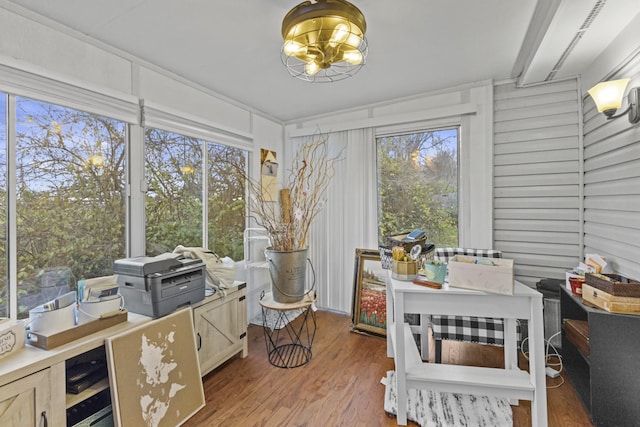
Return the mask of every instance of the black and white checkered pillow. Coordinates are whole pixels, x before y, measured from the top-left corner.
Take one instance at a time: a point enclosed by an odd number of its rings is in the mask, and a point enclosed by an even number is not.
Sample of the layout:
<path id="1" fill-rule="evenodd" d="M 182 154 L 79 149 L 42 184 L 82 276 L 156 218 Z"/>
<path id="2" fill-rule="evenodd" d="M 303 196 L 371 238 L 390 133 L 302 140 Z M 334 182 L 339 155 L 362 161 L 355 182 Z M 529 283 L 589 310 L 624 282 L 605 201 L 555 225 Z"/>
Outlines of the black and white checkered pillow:
<path id="1" fill-rule="evenodd" d="M 453 257 L 457 255 L 475 256 L 479 257 L 494 258 L 502 258 L 502 252 L 498 250 L 488 249 L 480 249 L 458 248 L 446 247 L 448 248 L 436 248 L 435 253 L 435 259 L 442 261 L 446 263 Z"/>
<path id="2" fill-rule="evenodd" d="M 504 321 L 500 318 L 490 318 L 463 316 L 433 316 L 432 325 L 435 339 L 445 339 L 504 346 Z M 519 342 L 521 338 L 519 322 L 517 325 L 517 338 Z"/>

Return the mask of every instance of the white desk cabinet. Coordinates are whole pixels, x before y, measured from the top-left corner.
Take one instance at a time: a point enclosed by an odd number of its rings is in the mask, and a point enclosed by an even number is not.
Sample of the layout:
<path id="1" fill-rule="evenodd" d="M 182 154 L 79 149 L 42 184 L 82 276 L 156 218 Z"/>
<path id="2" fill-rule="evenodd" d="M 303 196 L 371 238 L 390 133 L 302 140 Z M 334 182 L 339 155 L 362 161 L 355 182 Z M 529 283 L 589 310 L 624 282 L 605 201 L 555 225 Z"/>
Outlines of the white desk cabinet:
<path id="1" fill-rule="evenodd" d="M 245 282 L 235 282 L 233 287 L 229 289 L 224 293 L 218 292 L 193 306 L 194 325 L 200 366 L 202 377 L 238 353 L 244 358 L 248 355 L 248 344 L 246 336 L 247 329 L 246 286 Z"/>
<path id="2" fill-rule="evenodd" d="M 547 427 L 546 385 L 544 365 L 542 294 L 516 281 L 514 296 L 450 287 L 446 283 L 442 289 L 433 289 L 387 277 L 387 356 L 395 358 L 398 407 L 397 424 L 407 425 L 407 389 L 430 389 L 436 391 L 465 393 L 531 401 L 532 425 L 538 427 Z M 404 322 L 404 313 L 478 316 L 505 318 L 505 369 L 427 363 L 423 362 L 413 338 L 410 326 Z M 516 330 L 516 319 L 527 319 L 529 335 L 529 373 L 518 368 Z M 416 332 L 424 334 L 424 330 L 420 329 Z M 426 339 L 423 335 L 423 344 Z"/>
<path id="3" fill-rule="evenodd" d="M 0 426 L 66 426 L 66 410 L 108 387 L 108 380 L 103 381 L 99 387 L 88 389 L 78 395 L 66 394 L 65 361 L 104 347 L 104 339 L 151 320 L 151 318 L 128 312 L 128 321 L 119 324 L 50 350 L 44 350 L 28 345 L 0 361 Z M 46 415 L 47 423 L 43 422 Z"/>
<path id="4" fill-rule="evenodd" d="M 64 400 L 64 394 L 57 393 L 57 388 L 54 379 L 55 375 L 64 375 L 64 363 L 54 368 L 49 368 L 39 371 L 0 387 L 0 426 L 29 426 L 64 425 L 65 421 Z"/>
<path id="5" fill-rule="evenodd" d="M 0 361 L 0 426 L 44 426 L 43 411 L 49 426 L 66 426 L 66 410 L 86 400 L 110 386 L 107 378 L 78 394 L 66 394 L 65 362 L 71 359 L 82 358 L 90 354 L 104 352 L 105 339 L 151 321 L 151 317 L 129 312 L 127 321 L 50 350 L 45 350 L 28 345 Z M 221 294 L 214 295 L 192 306 L 195 328 L 200 347 L 199 358 L 203 375 L 239 352 L 246 358 L 248 351 L 246 336 L 246 291 L 244 283 L 237 282 L 227 292 L 225 297 Z"/>

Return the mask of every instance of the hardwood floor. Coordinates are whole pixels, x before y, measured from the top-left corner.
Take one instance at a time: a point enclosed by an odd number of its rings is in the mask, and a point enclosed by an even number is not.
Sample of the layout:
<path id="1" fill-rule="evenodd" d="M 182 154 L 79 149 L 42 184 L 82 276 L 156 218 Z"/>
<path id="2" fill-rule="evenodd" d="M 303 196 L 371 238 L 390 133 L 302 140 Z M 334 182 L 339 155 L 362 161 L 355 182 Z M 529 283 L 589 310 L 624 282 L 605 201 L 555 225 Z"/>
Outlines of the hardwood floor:
<path id="1" fill-rule="evenodd" d="M 394 369 L 393 360 L 386 357 L 386 339 L 350 332 L 350 316 L 326 311 L 317 311 L 317 329 L 310 364 L 292 369 L 277 368 L 268 363 L 262 326 L 250 325 L 248 330 L 249 356 L 244 359 L 236 357 L 206 376 L 203 381 L 207 405 L 190 419 L 184 426 L 223 426 L 227 427 L 266 426 L 397 426 L 395 417 L 386 414 L 383 408 L 385 386 L 380 383 L 387 371 Z M 592 426 L 588 416 L 567 378 L 560 387 L 548 389 L 549 427 Z M 500 347 L 477 345 L 445 341 L 443 345 L 443 362 L 501 367 L 503 355 Z M 521 401 L 519 406 L 513 406 L 514 427 L 531 426 L 530 402 Z M 547 379 L 548 388 L 563 382 L 562 376 L 556 379 Z M 527 366 L 523 357 L 520 367 Z M 410 426 L 417 425 L 409 421 Z"/>

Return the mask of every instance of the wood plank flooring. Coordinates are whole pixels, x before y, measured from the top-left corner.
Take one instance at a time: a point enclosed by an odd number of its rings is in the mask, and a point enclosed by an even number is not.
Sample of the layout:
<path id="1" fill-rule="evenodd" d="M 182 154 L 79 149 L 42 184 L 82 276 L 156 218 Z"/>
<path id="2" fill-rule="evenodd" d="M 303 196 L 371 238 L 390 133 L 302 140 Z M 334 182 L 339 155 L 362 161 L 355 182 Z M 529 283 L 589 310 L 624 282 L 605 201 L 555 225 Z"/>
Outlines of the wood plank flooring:
<path id="1" fill-rule="evenodd" d="M 386 357 L 386 339 L 350 331 L 350 316 L 321 310 L 317 313 L 317 329 L 310 364 L 292 369 L 277 368 L 268 363 L 262 326 L 251 325 L 248 329 L 249 355 L 245 360 L 237 356 L 203 378 L 207 405 L 184 425 L 189 427 L 206 426 L 244 427 L 249 426 L 397 426 L 395 417 L 385 413 L 383 406 L 385 388 L 380 382 L 387 372 L 394 369 L 393 360 Z M 591 422 L 569 381 L 562 376 L 556 379 L 547 379 L 547 386 L 552 387 L 564 382 L 560 387 L 548 389 L 549 427 L 590 427 Z M 496 367 L 502 367 L 503 354 L 500 347 L 477 345 L 445 341 L 443 348 L 443 362 Z M 521 401 L 519 406 L 513 407 L 514 427 L 531 426 L 530 402 Z M 524 357 L 520 366 L 527 366 Z M 417 425 L 409 421 L 410 426 Z"/>

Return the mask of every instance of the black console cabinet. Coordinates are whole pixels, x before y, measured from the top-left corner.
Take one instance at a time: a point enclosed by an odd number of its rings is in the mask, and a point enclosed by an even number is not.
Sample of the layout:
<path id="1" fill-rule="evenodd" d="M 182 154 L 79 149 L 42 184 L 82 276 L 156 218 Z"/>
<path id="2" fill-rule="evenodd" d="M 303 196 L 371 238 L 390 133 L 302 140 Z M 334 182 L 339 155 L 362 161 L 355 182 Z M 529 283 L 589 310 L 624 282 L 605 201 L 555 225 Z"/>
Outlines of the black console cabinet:
<path id="1" fill-rule="evenodd" d="M 616 314 L 584 305 L 581 298 L 574 297 L 569 290 L 561 285 L 561 319 L 587 320 L 589 324 L 589 339 L 590 355 L 585 357 L 567 337 L 563 325 L 562 332 L 562 347 L 563 365 L 568 377 L 596 426 L 615 426 L 626 427 L 640 424 L 640 315 L 628 315 Z"/>

